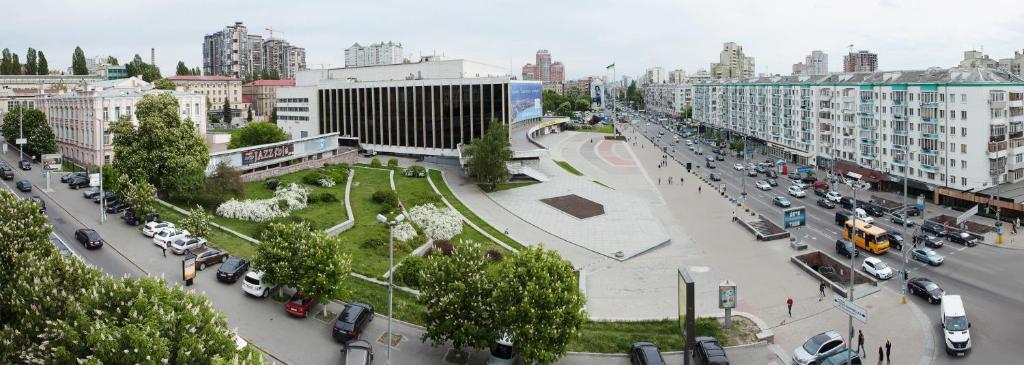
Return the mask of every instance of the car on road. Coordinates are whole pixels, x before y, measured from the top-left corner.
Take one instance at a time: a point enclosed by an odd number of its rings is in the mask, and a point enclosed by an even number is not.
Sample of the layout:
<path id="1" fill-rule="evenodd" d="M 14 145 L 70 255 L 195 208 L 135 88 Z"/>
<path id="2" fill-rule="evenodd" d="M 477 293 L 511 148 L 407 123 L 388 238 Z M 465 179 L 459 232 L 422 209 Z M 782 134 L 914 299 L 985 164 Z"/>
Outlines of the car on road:
<path id="1" fill-rule="evenodd" d="M 862 266 L 862 270 L 880 280 L 886 280 L 892 278 L 893 274 L 893 270 L 886 263 L 875 257 L 868 257 L 864 259 Z"/>
<path id="2" fill-rule="evenodd" d="M 708 336 L 699 336 L 695 338 L 695 347 L 693 350 L 693 357 L 699 360 L 699 364 L 716 365 L 729 365 L 729 361 L 723 346 L 716 338 Z"/>
<path id="3" fill-rule="evenodd" d="M 814 187 L 813 192 L 816 196 L 823 197 L 827 194 L 828 191 L 825 189 L 819 188 L 815 188 Z"/>
<path id="4" fill-rule="evenodd" d="M 806 193 L 801 189 L 797 186 L 790 186 L 787 190 L 790 195 L 798 198 L 802 198 L 806 196 Z"/>
<path id="5" fill-rule="evenodd" d="M 790 207 L 791 205 L 790 201 L 786 198 L 783 196 L 775 196 L 772 201 L 773 204 L 777 206 L 784 207 Z"/>
<path id="6" fill-rule="evenodd" d="M 841 206 L 845 209 L 853 209 L 854 203 L 853 199 L 849 197 L 840 197 L 839 202 L 840 206 Z"/>
<path id="7" fill-rule="evenodd" d="M 737 163 L 738 164 L 734 164 L 734 166 L 733 166 L 735 170 L 741 171 L 745 169 L 744 165 Z"/>
<path id="8" fill-rule="evenodd" d="M 263 279 L 264 272 L 260 271 L 251 271 L 246 273 L 243 280 L 242 288 L 243 292 L 250 295 L 264 298 L 278 291 L 278 286 L 274 284 L 270 283 Z"/>
<path id="9" fill-rule="evenodd" d="M 846 347 L 845 349 L 826 358 L 821 361 L 819 365 L 862 365 L 862 359 L 858 353 Z"/>
<path id="10" fill-rule="evenodd" d="M 16 187 L 19 191 L 24 192 L 31 192 L 32 190 L 32 185 L 30 181 L 28 180 L 21 180 L 16 183 Z"/>
<path id="11" fill-rule="evenodd" d="M 944 341 L 947 354 L 964 355 L 971 350 L 972 346 L 970 335 L 970 331 L 971 325 L 966 315 L 966 311 L 962 299 L 960 295 L 944 295 L 941 300 L 940 313 L 940 322 L 943 329 Z"/>
<path id="12" fill-rule="evenodd" d="M 710 173 L 709 176 L 710 180 L 715 181 L 721 181 L 721 178 L 719 174 L 715 173 Z"/>
<path id="13" fill-rule="evenodd" d="M 753 169 L 751 168 L 746 170 L 746 173 L 748 177 L 757 177 L 758 175 L 758 173 Z"/>
<path id="14" fill-rule="evenodd" d="M 68 183 L 77 178 L 87 178 L 87 174 L 84 172 L 73 172 L 64 175 L 60 177 L 60 182 L 63 183 Z"/>
<path id="15" fill-rule="evenodd" d="M 665 365 L 666 363 L 658 347 L 652 343 L 648 342 L 634 342 L 631 347 L 630 356 L 631 365 Z"/>
<path id="16" fill-rule="evenodd" d="M 774 169 L 770 169 L 766 172 L 766 176 L 767 176 L 771 178 L 778 178 L 778 174 Z"/>
<path id="17" fill-rule="evenodd" d="M 175 229 L 175 225 L 173 223 L 169 222 L 152 221 L 145 224 L 142 230 L 142 234 L 148 237 L 153 237 L 160 232 L 166 230 L 171 230 Z"/>
<path id="18" fill-rule="evenodd" d="M 864 222 L 870 224 L 874 223 L 874 217 L 870 216 L 866 211 L 858 207 L 854 212 L 856 216 L 856 219 Z"/>
<path id="19" fill-rule="evenodd" d="M 838 203 L 839 203 L 842 198 L 842 195 L 835 191 L 830 191 L 825 194 L 825 198 L 833 202 Z"/>
<path id="20" fill-rule="evenodd" d="M 898 251 L 902 251 L 904 244 L 904 240 L 903 236 L 899 233 L 891 231 L 887 231 L 883 236 L 883 239 L 888 240 L 890 247 Z"/>
<path id="21" fill-rule="evenodd" d="M 114 214 L 123 212 L 123 211 L 129 207 L 127 203 L 121 202 L 116 202 L 107 206 L 106 210 L 104 210 L 108 213 Z"/>
<path id="22" fill-rule="evenodd" d="M 833 202 L 825 198 L 819 198 L 816 202 L 818 206 L 828 209 L 833 209 L 837 206 Z"/>
<path id="23" fill-rule="evenodd" d="M 188 251 L 195 251 L 195 249 L 206 246 L 208 243 L 204 238 L 198 237 L 191 237 L 188 235 L 188 231 L 180 231 L 183 233 L 176 238 L 165 242 L 170 242 L 167 247 L 171 251 L 176 254 L 181 255 L 185 254 Z M 222 252 L 224 257 L 222 259 L 226 259 L 227 254 Z M 198 257 L 197 259 L 197 266 L 198 264 Z M 160 238 L 160 235 L 156 236 Z"/>
<path id="24" fill-rule="evenodd" d="M 9 167 L 5 166 L 0 166 L 0 177 L 5 180 L 13 180 L 14 176 L 13 170 Z"/>
<path id="25" fill-rule="evenodd" d="M 204 241 L 204 245 L 195 247 L 188 249 L 188 252 L 196 256 L 196 264 L 200 270 L 204 270 L 208 266 L 218 263 L 223 263 L 227 260 L 229 256 L 227 252 L 221 249 L 214 247 L 206 246 Z"/>
<path id="26" fill-rule="evenodd" d="M 919 216 L 921 212 L 919 211 L 921 210 L 916 207 L 910 206 L 902 210 L 902 212 L 909 216 Z"/>
<path id="27" fill-rule="evenodd" d="M 912 257 L 915 260 L 928 264 L 932 266 L 938 266 L 942 264 L 944 260 L 944 257 L 938 254 L 933 250 L 929 248 L 922 247 L 920 248 L 916 248 L 911 251 Z"/>
<path id="28" fill-rule="evenodd" d="M 956 243 L 970 247 L 972 246 L 976 246 L 978 242 L 978 239 L 966 232 L 960 231 L 956 231 L 954 232 L 950 232 L 947 236 L 950 242 Z"/>
<path id="29" fill-rule="evenodd" d="M 800 179 L 800 177 L 799 173 L 795 172 L 790 172 L 787 176 L 790 180 L 794 180 L 795 181 Z"/>
<path id="30" fill-rule="evenodd" d="M 766 181 L 764 180 L 760 180 L 755 183 L 755 185 L 758 189 L 766 191 L 771 189 L 772 186 Z"/>
<path id="31" fill-rule="evenodd" d="M 153 236 L 153 241 L 155 245 L 165 247 L 170 249 L 170 243 L 175 241 L 179 239 L 186 238 L 190 235 L 188 231 L 185 230 L 175 229 L 172 230 L 168 229 L 159 232 Z"/>
<path id="32" fill-rule="evenodd" d="M 907 216 L 900 213 L 896 213 L 891 216 L 890 221 L 895 224 L 902 226 L 906 225 L 908 227 L 912 227 L 916 224 L 912 219 Z"/>
<path id="33" fill-rule="evenodd" d="M 835 245 L 836 254 L 846 257 L 847 259 L 851 259 L 859 256 L 859 252 L 856 248 L 854 244 L 850 241 L 843 239 L 837 239 Z"/>
<path id="34" fill-rule="evenodd" d="M 773 178 L 770 178 L 765 181 L 767 181 L 769 185 L 773 187 L 778 186 L 778 182 Z"/>
<path id="35" fill-rule="evenodd" d="M 103 242 L 99 234 L 95 230 L 86 228 L 82 228 L 75 231 L 75 236 L 76 240 L 80 242 L 85 248 L 95 248 L 102 247 Z"/>
<path id="36" fill-rule="evenodd" d="M 217 279 L 222 282 L 233 283 L 237 281 L 237 279 L 246 275 L 251 265 L 249 260 L 245 258 L 233 256 L 225 260 L 218 269 L 216 275 Z"/>
<path id="37" fill-rule="evenodd" d="M 91 184 L 87 177 L 80 177 L 72 180 L 68 182 L 68 187 L 73 190 L 78 190 L 76 189 L 87 187 Z M 98 192 L 96 193 L 98 196 Z M 97 190 L 98 191 L 98 187 Z"/>
<path id="38" fill-rule="evenodd" d="M 918 234 L 913 237 L 914 245 L 923 244 L 927 247 L 934 248 L 938 248 L 943 246 L 943 242 L 935 236 L 924 234 Z"/>
<path id="39" fill-rule="evenodd" d="M 805 365 L 816 364 L 822 360 L 845 349 L 845 342 L 839 333 L 835 331 L 828 331 L 813 336 L 793 351 L 793 355 L 792 362 L 799 365 Z"/>
<path id="40" fill-rule="evenodd" d="M 941 224 L 931 221 L 924 221 L 921 225 L 921 231 L 928 233 L 940 238 L 948 236 L 948 231 L 943 224 Z"/>
<path id="41" fill-rule="evenodd" d="M 32 169 L 31 161 L 27 160 L 20 160 L 19 163 L 19 168 L 22 170 L 28 171 Z"/>
<path id="42" fill-rule="evenodd" d="M 929 303 L 934 304 L 940 303 L 945 292 L 945 291 L 930 279 L 923 277 L 916 277 L 909 280 L 907 284 L 907 289 L 910 294 L 918 296 L 928 300 Z"/>
<path id="43" fill-rule="evenodd" d="M 91 199 L 99 195 L 100 194 L 100 190 L 98 187 L 94 187 L 90 189 L 82 192 L 84 193 L 82 194 L 85 199 Z"/>
<path id="44" fill-rule="evenodd" d="M 876 205 L 872 204 L 867 204 L 862 207 L 866 212 L 874 217 L 883 217 L 885 214 L 884 210 L 880 207 Z"/>
<path id="45" fill-rule="evenodd" d="M 374 316 L 374 309 L 371 304 L 360 302 L 353 302 L 345 305 L 343 309 L 338 315 L 334 323 L 332 330 L 332 337 L 337 341 L 344 343 L 349 341 L 358 339 L 363 332 L 365 328 L 372 320 Z"/>
<path id="46" fill-rule="evenodd" d="M 811 187 L 811 185 L 801 181 L 794 181 L 791 186 L 795 186 L 802 190 L 805 190 Z"/>
<path id="47" fill-rule="evenodd" d="M 846 211 L 837 211 L 835 215 L 835 223 L 839 226 L 845 226 L 845 223 L 853 219 L 853 213 Z"/>
<path id="48" fill-rule="evenodd" d="M 706 167 L 710 169 L 715 169 L 717 167 L 715 163 L 710 161 L 706 162 Z"/>
<path id="49" fill-rule="evenodd" d="M 714 156 L 717 161 L 725 161 L 725 159 L 724 155 L 720 154 L 718 154 Z"/>
<path id="50" fill-rule="evenodd" d="M 318 298 L 309 298 L 298 292 L 293 294 L 285 305 L 285 309 L 286 313 L 292 316 L 303 318 L 307 317 L 308 314 L 318 302 Z"/>
<path id="51" fill-rule="evenodd" d="M 37 195 L 33 195 L 30 199 L 32 201 L 38 205 L 39 205 L 40 209 L 40 213 L 45 213 L 46 211 L 46 206 L 45 202 L 41 197 Z"/>
<path id="52" fill-rule="evenodd" d="M 345 345 L 340 351 L 344 360 L 343 364 L 348 365 L 370 365 L 373 361 L 374 356 L 372 347 L 370 343 L 364 340 L 356 340 L 346 343 Z"/>

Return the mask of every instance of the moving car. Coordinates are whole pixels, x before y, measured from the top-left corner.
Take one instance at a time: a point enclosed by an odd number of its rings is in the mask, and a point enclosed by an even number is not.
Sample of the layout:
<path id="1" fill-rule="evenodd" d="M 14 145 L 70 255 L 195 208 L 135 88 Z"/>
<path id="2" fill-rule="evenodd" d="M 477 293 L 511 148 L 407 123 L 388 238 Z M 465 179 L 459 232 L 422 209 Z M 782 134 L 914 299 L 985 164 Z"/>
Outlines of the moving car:
<path id="1" fill-rule="evenodd" d="M 285 310 L 287 314 L 297 317 L 303 318 L 307 317 L 308 314 L 318 302 L 318 298 L 308 298 L 296 291 L 291 297 L 285 305 Z"/>
<path id="2" fill-rule="evenodd" d="M 60 182 L 63 183 L 68 183 L 77 178 L 86 178 L 87 174 L 84 172 L 73 172 L 64 175 L 60 177 Z"/>
<path id="3" fill-rule="evenodd" d="M 817 201 L 817 205 L 824 208 L 829 209 L 834 209 L 836 205 L 831 201 L 824 198 L 819 198 Z"/>
<path id="4" fill-rule="evenodd" d="M 801 181 L 794 181 L 792 184 L 792 186 L 794 186 L 802 190 L 805 190 L 811 187 L 810 185 Z"/>
<path id="5" fill-rule="evenodd" d="M 782 207 L 790 207 L 791 203 L 788 199 L 783 196 L 775 196 L 772 201 L 773 204 Z"/>
<path id="6" fill-rule="evenodd" d="M 840 352 L 846 348 L 843 338 L 835 331 L 828 331 L 814 336 L 809 339 L 802 345 L 793 350 L 793 363 L 800 365 L 816 364 L 823 359 Z"/>
<path id="7" fill-rule="evenodd" d="M 910 207 L 906 207 L 903 211 L 906 215 L 911 216 L 919 216 L 921 212 L 920 211 L 917 207 L 911 206 Z"/>
<path id="8" fill-rule="evenodd" d="M 806 193 L 801 189 L 797 186 L 790 186 L 787 190 L 790 195 L 798 198 L 802 198 L 806 196 Z"/>
<path id="9" fill-rule="evenodd" d="M 870 216 L 866 211 L 860 208 L 857 208 L 854 212 L 856 216 L 857 220 L 862 221 L 868 224 L 872 224 L 874 221 L 874 217 Z"/>
<path id="10" fill-rule="evenodd" d="M 164 230 L 159 232 L 153 236 L 153 241 L 155 245 L 170 248 L 170 243 L 174 241 L 180 239 L 189 237 L 189 231 L 183 230 L 173 229 L 175 230 Z"/>
<path id="11" fill-rule="evenodd" d="M 739 163 L 733 165 L 734 169 L 740 171 L 744 170 L 744 165 L 743 165 Z"/>
<path id="12" fill-rule="evenodd" d="M 827 194 L 827 190 L 820 188 L 815 188 L 814 187 L 813 192 L 816 196 L 823 197 Z"/>
<path id="13" fill-rule="evenodd" d="M 896 232 L 887 231 L 884 235 L 883 239 L 888 240 L 890 247 L 902 252 L 904 241 L 903 236 Z"/>
<path id="14" fill-rule="evenodd" d="M 778 182 L 773 178 L 770 178 L 766 180 L 769 184 L 769 185 L 773 187 L 778 186 Z"/>
<path id="15" fill-rule="evenodd" d="M 199 267 L 199 270 L 203 270 L 208 266 L 217 263 L 222 263 L 226 261 L 228 257 L 228 253 L 225 251 L 215 247 L 200 246 L 187 250 L 191 253 L 196 256 L 196 263 Z"/>
<path id="16" fill-rule="evenodd" d="M 230 257 L 220 265 L 216 274 L 217 279 L 222 282 L 232 283 L 236 282 L 238 278 L 245 276 L 249 269 L 250 263 L 247 259 L 240 257 Z"/>
<path id="17" fill-rule="evenodd" d="M 886 263 L 875 257 L 868 257 L 864 259 L 862 266 L 862 270 L 868 274 L 875 277 L 880 280 L 886 280 L 893 277 L 893 270 Z"/>
<path id="18" fill-rule="evenodd" d="M 943 237 L 947 236 L 948 232 L 944 225 L 931 221 L 924 221 L 921 226 L 921 231 L 931 234 L 937 237 Z"/>
<path id="19" fill-rule="evenodd" d="M 46 211 L 46 206 L 45 202 L 40 196 L 36 195 L 35 195 L 30 198 L 30 199 L 35 203 L 40 206 L 40 213 L 45 213 Z"/>
<path id="20" fill-rule="evenodd" d="M 970 339 L 970 334 L 969 330 L 971 326 L 966 314 L 962 299 L 960 295 L 944 295 L 941 300 L 940 318 L 940 322 L 943 328 L 944 340 L 947 354 L 955 355 L 959 356 L 964 355 L 971 350 L 972 345 Z"/>
<path id="21" fill-rule="evenodd" d="M 710 161 L 706 162 L 706 167 L 710 169 L 715 169 L 717 167 L 715 163 Z"/>
<path id="22" fill-rule="evenodd" d="M 709 177 L 712 181 L 721 181 L 721 176 L 716 173 L 711 173 L 710 172 Z"/>
<path id="23" fill-rule="evenodd" d="M 716 160 L 719 161 L 724 161 L 725 159 L 724 155 L 720 154 L 717 154 L 715 157 Z"/>
<path id="24" fill-rule="evenodd" d="M 633 342 L 630 353 L 630 360 L 632 365 L 662 365 L 666 364 L 665 360 L 655 344 L 648 342 Z"/>
<path id="25" fill-rule="evenodd" d="M 374 316 L 374 307 L 368 303 L 358 302 L 346 304 L 339 314 L 333 326 L 332 333 L 332 337 L 338 342 L 345 343 L 351 340 L 358 339 L 363 330 L 372 320 Z"/>
<path id="26" fill-rule="evenodd" d="M 75 231 L 75 236 L 78 241 L 86 248 L 95 248 L 102 247 L 103 243 L 102 239 L 99 235 L 95 230 L 86 228 L 82 228 Z"/>
<path id="27" fill-rule="evenodd" d="M 20 159 L 19 164 L 20 169 L 27 171 L 31 170 L 32 168 L 31 162 L 28 160 L 21 160 Z"/>
<path id="28" fill-rule="evenodd" d="M 16 185 L 17 189 L 22 192 L 31 192 L 32 190 L 32 185 L 30 181 L 26 180 L 21 180 L 16 183 Z"/>
<path id="29" fill-rule="evenodd" d="M 6 166 L 0 166 L 0 176 L 2 176 L 2 179 L 7 180 L 12 180 L 14 176 L 13 171 L 12 169 Z"/>
<path id="30" fill-rule="evenodd" d="M 943 256 L 937 254 L 933 249 L 927 248 L 921 247 L 923 248 L 916 248 L 911 251 L 912 257 L 913 259 L 921 262 L 926 263 L 932 266 L 938 266 L 942 264 L 944 260 Z"/>
<path id="31" fill-rule="evenodd" d="M 866 212 L 874 217 L 881 217 L 885 215 L 884 210 L 880 207 L 876 205 L 872 204 L 867 204 L 862 207 Z"/>
<path id="32" fill-rule="evenodd" d="M 938 248 L 943 246 L 943 242 L 934 236 L 923 234 L 919 234 L 914 236 L 913 240 L 914 240 L 915 245 L 923 243 L 926 247 L 934 248 Z"/>
<path id="33" fill-rule="evenodd" d="M 950 242 L 956 243 L 970 247 L 972 246 L 976 246 L 978 242 L 977 238 L 971 235 L 966 232 L 960 231 L 950 232 L 947 236 Z"/>
<path id="34" fill-rule="evenodd" d="M 755 184 L 756 187 L 761 190 L 770 190 L 771 186 L 767 181 L 763 180 L 758 180 Z"/>
<path id="35" fill-rule="evenodd" d="M 757 177 L 758 175 L 758 174 L 754 169 L 750 168 L 746 171 L 748 177 Z"/>
<path id="36" fill-rule="evenodd" d="M 924 277 L 916 277 L 909 280 L 907 289 L 909 293 L 926 299 L 929 303 L 934 304 L 940 303 L 945 292 L 935 283 L 929 279 Z"/>
<path id="37" fill-rule="evenodd" d="M 835 191 L 828 191 L 830 192 L 826 193 L 825 198 L 833 202 L 839 203 L 842 198 L 842 195 Z"/>
<path id="38" fill-rule="evenodd" d="M 851 259 L 859 256 L 859 252 L 853 243 L 847 240 L 841 239 L 836 241 L 835 248 L 837 254 L 846 257 L 847 259 Z"/>
<path id="39" fill-rule="evenodd" d="M 907 216 L 901 213 L 897 213 L 892 215 L 890 219 L 892 223 L 902 226 L 906 225 L 908 227 L 913 227 L 915 222 Z"/>
<path id="40" fill-rule="evenodd" d="M 850 212 L 846 211 L 838 211 L 835 215 L 835 223 L 840 226 L 845 226 L 846 222 L 852 220 L 854 215 Z"/>
<path id="41" fill-rule="evenodd" d="M 190 237 L 187 231 L 178 231 L 180 234 L 176 236 L 178 238 L 168 239 L 167 249 L 178 255 L 182 255 L 187 251 L 194 250 L 207 245 L 208 243 L 205 239 L 197 237 Z M 154 239 L 155 240 L 160 237 L 159 233 Z M 226 253 L 223 253 L 224 259 L 226 259 Z M 199 259 L 197 256 L 197 266 L 199 263 Z"/>
<path id="42" fill-rule="evenodd" d="M 369 342 L 362 340 L 356 340 L 346 343 L 345 345 L 341 350 L 342 356 L 346 365 L 370 365 L 373 361 L 374 356 L 371 344 Z"/>
<path id="43" fill-rule="evenodd" d="M 269 283 L 263 280 L 264 273 L 261 271 L 251 271 L 246 273 L 243 280 L 242 288 L 243 292 L 253 296 L 261 297 L 265 298 L 277 291 L 277 287 L 275 284 Z"/>
<path id="44" fill-rule="evenodd" d="M 848 197 L 840 197 L 839 202 L 840 205 L 845 209 L 853 209 L 854 203 L 853 199 L 852 199 Z"/>
<path id="45" fill-rule="evenodd" d="M 713 337 L 705 336 L 699 336 L 695 338 L 696 347 L 693 350 L 693 357 L 700 360 L 699 364 L 718 365 L 728 365 L 729 361 L 726 355 L 724 348 L 720 342 Z"/>
<path id="46" fill-rule="evenodd" d="M 142 230 L 143 235 L 150 237 L 154 236 L 158 233 L 165 230 L 172 230 L 176 227 L 173 223 L 169 222 L 165 222 L 153 221 L 145 224 Z"/>

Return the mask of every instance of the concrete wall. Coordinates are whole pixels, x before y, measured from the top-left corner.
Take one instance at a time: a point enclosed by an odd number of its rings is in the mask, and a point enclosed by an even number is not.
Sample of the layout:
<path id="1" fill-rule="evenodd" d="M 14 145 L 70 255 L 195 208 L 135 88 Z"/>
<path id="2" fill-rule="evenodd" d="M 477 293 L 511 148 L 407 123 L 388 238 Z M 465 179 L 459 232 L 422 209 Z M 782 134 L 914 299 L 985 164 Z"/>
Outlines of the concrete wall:
<path id="1" fill-rule="evenodd" d="M 283 167 L 259 171 L 254 172 L 242 175 L 242 180 L 246 182 L 262 180 L 267 178 L 279 176 L 302 170 L 322 167 L 326 163 L 336 164 L 345 163 L 351 165 L 355 163 L 358 151 L 354 149 L 350 149 L 330 157 L 314 160 L 309 160 Z"/>

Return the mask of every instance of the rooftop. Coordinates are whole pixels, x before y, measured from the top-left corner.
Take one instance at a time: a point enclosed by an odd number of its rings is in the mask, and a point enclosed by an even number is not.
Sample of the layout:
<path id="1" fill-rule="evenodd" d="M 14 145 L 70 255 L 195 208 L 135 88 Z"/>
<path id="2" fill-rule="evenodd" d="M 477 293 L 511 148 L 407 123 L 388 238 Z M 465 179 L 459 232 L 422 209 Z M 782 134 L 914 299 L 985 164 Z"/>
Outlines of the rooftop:
<path id="1" fill-rule="evenodd" d="M 259 80 L 253 81 L 243 85 L 244 86 L 295 86 L 295 79 L 283 79 L 281 80 Z"/>
<path id="2" fill-rule="evenodd" d="M 234 77 L 222 76 L 182 76 L 176 75 L 167 77 L 168 80 L 175 81 L 235 81 L 240 80 Z"/>
<path id="3" fill-rule="evenodd" d="M 814 75 L 780 76 L 741 78 L 710 80 L 703 83 L 708 84 L 820 84 L 824 85 L 839 84 L 910 84 L 921 83 L 925 84 L 946 83 L 1023 83 L 1024 79 L 999 69 L 983 68 L 931 68 L 922 70 L 888 71 L 837 73 L 826 75 Z"/>

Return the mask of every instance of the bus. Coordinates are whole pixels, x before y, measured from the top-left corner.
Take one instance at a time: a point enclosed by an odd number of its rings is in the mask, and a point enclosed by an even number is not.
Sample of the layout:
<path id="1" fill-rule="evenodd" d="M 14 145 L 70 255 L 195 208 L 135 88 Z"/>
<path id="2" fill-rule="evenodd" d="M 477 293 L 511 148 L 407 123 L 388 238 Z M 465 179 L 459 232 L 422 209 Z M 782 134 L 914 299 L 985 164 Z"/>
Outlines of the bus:
<path id="1" fill-rule="evenodd" d="M 857 247 L 878 255 L 885 253 L 889 248 L 889 244 L 885 229 L 860 220 L 850 220 L 845 223 L 845 228 L 843 236 L 845 239 L 855 243 Z M 854 222 L 856 222 L 856 237 L 851 239 Z"/>

